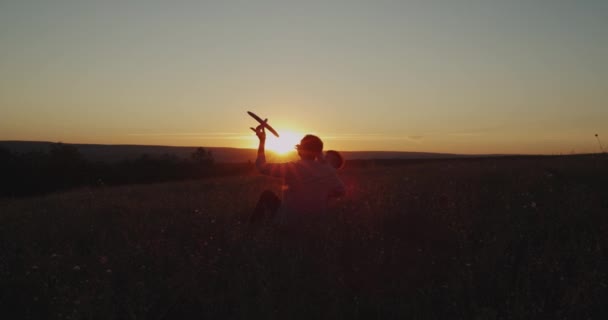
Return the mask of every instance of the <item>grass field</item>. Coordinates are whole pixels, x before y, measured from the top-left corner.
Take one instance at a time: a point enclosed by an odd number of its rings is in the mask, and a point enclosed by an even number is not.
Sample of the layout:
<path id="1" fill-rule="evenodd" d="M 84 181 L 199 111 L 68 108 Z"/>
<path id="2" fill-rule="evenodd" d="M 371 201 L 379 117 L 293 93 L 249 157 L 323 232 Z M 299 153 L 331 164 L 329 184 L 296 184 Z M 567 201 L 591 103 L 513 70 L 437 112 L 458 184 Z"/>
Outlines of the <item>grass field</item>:
<path id="1" fill-rule="evenodd" d="M 165 184 L 82 189 L 35 198 L 0 199 L 0 317 L 4 319 L 177 319 L 184 318 L 217 319 L 251 318 L 296 319 L 332 318 L 337 319 L 448 319 L 604 319 L 608 308 L 608 158 L 598 156 L 453 160 L 341 170 L 349 195 L 333 203 L 330 215 L 296 230 L 285 230 L 269 224 L 252 228 L 247 225 L 248 216 L 263 188 L 280 191 L 279 181 L 257 175 Z"/>

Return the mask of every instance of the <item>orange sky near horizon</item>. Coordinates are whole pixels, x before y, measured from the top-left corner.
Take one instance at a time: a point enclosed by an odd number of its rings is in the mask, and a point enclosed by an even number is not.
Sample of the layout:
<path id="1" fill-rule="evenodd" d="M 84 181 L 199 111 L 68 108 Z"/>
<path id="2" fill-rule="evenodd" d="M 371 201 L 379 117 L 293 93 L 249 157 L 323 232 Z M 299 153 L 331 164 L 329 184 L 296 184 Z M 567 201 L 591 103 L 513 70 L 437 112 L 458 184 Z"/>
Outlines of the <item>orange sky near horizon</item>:
<path id="1" fill-rule="evenodd" d="M 26 0 L 0 3 L 0 140 L 27 140 L 75 143 L 161 145 L 254 148 L 258 141 L 249 128 L 256 123 L 245 112 L 250 110 L 270 119 L 271 125 L 292 138 L 276 141 L 269 135 L 269 144 L 293 144 L 293 137 L 311 132 L 323 138 L 326 148 L 347 151 L 405 151 L 471 154 L 553 154 L 594 153 L 600 150 L 595 133 L 608 144 L 608 38 L 608 2 L 598 0 L 478 1 L 311 1 L 290 3 L 283 1 L 236 2 L 72 1 L 68 0 L 46 1 Z"/>

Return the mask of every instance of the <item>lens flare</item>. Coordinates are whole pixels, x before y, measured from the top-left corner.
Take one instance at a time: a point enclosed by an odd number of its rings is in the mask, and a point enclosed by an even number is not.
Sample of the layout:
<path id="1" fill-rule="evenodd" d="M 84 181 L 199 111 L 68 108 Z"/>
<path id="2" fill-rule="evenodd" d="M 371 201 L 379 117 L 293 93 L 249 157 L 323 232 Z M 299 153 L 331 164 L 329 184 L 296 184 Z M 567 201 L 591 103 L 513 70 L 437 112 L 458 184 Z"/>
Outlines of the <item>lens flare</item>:
<path id="1" fill-rule="evenodd" d="M 267 135 L 266 145 L 266 149 L 274 152 L 280 155 L 284 155 L 294 150 L 295 145 L 299 143 L 301 138 L 305 135 L 291 131 L 280 130 L 280 139 L 270 135 Z"/>

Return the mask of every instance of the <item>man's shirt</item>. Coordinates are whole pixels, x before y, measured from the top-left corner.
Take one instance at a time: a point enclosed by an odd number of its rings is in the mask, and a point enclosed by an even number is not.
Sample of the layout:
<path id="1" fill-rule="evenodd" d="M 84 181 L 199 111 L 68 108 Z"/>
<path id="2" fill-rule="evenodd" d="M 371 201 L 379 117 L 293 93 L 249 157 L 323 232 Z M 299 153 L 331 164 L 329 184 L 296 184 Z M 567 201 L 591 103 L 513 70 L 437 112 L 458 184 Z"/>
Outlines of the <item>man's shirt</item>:
<path id="1" fill-rule="evenodd" d="M 267 175 L 284 179 L 282 204 L 278 216 L 283 216 L 282 219 L 292 216 L 297 216 L 313 214 L 326 213 L 328 198 L 332 195 L 343 195 L 345 191 L 344 185 L 336 174 L 336 170 L 328 164 L 319 162 L 314 160 L 301 160 L 284 163 L 266 163 L 265 154 L 258 154 L 256 161 L 256 166 L 261 173 Z"/>

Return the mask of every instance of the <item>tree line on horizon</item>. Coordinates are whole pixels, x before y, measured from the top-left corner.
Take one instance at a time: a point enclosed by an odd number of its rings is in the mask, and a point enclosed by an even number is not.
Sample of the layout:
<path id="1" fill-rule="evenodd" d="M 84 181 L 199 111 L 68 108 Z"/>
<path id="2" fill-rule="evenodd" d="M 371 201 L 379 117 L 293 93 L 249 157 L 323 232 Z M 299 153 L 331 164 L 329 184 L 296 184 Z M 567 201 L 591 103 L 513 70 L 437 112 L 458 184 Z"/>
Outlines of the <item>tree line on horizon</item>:
<path id="1" fill-rule="evenodd" d="M 135 159 L 126 159 L 116 163 L 94 162 L 86 160 L 77 147 L 59 142 L 51 144 L 45 151 L 33 151 L 22 153 L 16 153 L 0 145 L 0 170 L 2 178 L 0 182 L 0 197 L 13 197 L 35 195 L 64 190 L 85 186 L 92 186 L 101 187 L 107 185 L 141 184 L 170 181 L 205 178 L 226 175 L 248 174 L 254 169 L 251 163 L 233 164 L 216 163 L 211 151 L 201 147 L 197 148 L 191 153 L 189 158 L 182 158 L 169 153 L 158 156 L 143 154 Z"/>

